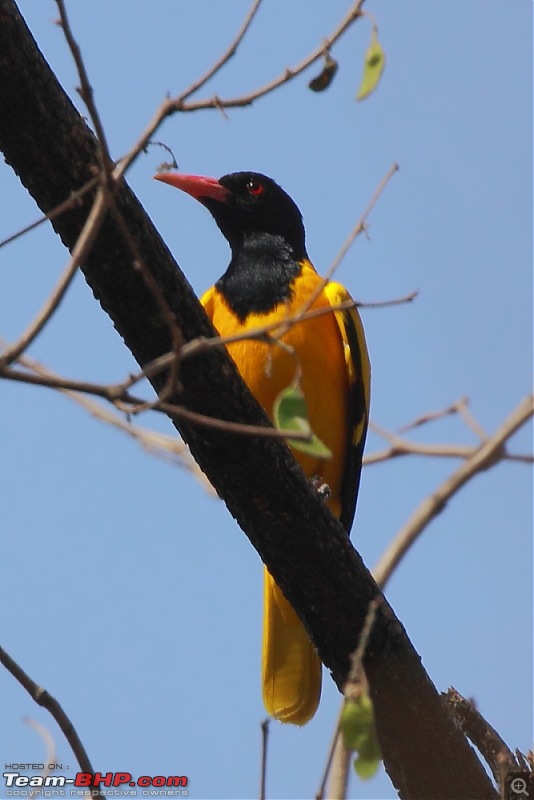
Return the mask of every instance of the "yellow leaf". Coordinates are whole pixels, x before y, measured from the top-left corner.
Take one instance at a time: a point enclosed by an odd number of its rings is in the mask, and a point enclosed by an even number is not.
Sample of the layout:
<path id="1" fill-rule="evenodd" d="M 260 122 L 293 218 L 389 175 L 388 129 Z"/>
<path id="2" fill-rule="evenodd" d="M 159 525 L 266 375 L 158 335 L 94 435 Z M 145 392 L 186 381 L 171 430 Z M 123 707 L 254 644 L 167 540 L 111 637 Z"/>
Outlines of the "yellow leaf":
<path id="1" fill-rule="evenodd" d="M 376 89 L 385 65 L 385 53 L 377 37 L 376 31 L 374 31 L 372 37 L 371 43 L 365 54 L 364 71 L 356 99 L 359 101 L 366 98 Z"/>

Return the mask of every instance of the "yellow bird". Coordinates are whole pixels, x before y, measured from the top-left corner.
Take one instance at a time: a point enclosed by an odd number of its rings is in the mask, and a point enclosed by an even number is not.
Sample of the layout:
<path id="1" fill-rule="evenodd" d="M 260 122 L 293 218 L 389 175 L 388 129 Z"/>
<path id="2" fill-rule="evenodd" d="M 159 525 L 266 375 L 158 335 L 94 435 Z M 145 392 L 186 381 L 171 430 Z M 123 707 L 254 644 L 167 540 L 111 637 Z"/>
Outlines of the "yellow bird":
<path id="1" fill-rule="evenodd" d="M 333 454 L 328 460 L 294 450 L 295 457 L 308 477 L 318 476 L 330 489 L 328 505 L 349 533 L 354 515 L 369 414 L 370 390 L 370 366 L 362 324 L 356 308 L 337 308 L 352 298 L 340 283 L 324 283 L 307 256 L 302 215 L 293 200 L 272 179 L 255 172 L 238 172 L 216 179 L 173 173 L 158 174 L 155 178 L 189 193 L 208 209 L 231 247 L 231 260 L 226 272 L 200 299 L 211 321 L 221 337 L 244 337 L 226 346 L 249 388 L 271 417 L 277 395 L 291 384 L 298 370 L 312 430 Z M 268 713 L 281 721 L 303 725 L 314 715 L 320 699 L 322 664 L 299 617 L 265 568 L 262 673 L 263 699 Z M 311 315 L 289 326 L 280 338 L 282 345 L 246 337 L 249 333 L 272 323 L 283 323 L 299 314 L 306 307 Z M 332 311 L 311 316 L 318 308 Z"/>

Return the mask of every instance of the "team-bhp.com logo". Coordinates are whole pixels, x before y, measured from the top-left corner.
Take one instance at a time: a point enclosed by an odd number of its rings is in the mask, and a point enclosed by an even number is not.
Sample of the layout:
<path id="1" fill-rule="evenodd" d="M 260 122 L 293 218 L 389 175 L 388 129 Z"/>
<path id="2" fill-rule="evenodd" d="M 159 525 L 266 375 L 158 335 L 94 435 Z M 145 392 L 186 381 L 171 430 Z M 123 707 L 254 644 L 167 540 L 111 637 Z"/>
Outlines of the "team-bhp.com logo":
<path id="1" fill-rule="evenodd" d="M 64 775 L 49 775 L 45 774 L 23 775 L 18 771 L 4 771 L 5 789 L 6 797 L 25 798 L 38 792 L 42 797 L 80 797 L 98 793 L 100 789 L 109 797 L 182 797 L 188 795 L 188 778 L 184 776 L 140 776 L 135 780 L 130 772 L 115 772 L 97 773 L 79 772 L 68 778 Z"/>

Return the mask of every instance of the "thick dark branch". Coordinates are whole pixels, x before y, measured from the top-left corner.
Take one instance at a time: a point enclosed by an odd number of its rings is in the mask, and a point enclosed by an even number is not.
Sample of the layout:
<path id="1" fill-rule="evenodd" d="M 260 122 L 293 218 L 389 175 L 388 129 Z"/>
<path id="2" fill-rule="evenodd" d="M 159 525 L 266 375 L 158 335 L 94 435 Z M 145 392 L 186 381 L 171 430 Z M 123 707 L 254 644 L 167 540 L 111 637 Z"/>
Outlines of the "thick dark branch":
<path id="1" fill-rule="evenodd" d="M 342 687 L 370 603 L 380 592 L 343 530 L 305 478 L 286 447 L 278 440 L 238 436 L 174 421 L 201 466 L 304 621 L 336 683 Z M 364 661 L 371 689 L 386 768 L 402 798 L 492 799 L 496 794 L 473 750 L 442 704 L 402 626 L 385 600 L 378 610 Z M 53 208 L 91 177 L 98 162 L 95 140 L 50 71 L 11 0 L 0 0 L 0 149 L 43 211 Z M 109 213 L 83 269 L 88 284 L 140 365 L 154 360 L 172 348 L 170 329 L 142 274 L 132 263 L 131 250 Z M 219 349 L 212 349 L 182 363 L 179 376 L 183 391 L 165 399 L 206 415 L 254 425 L 268 425 L 266 416 L 246 390 L 232 363 Z M 125 185 L 117 194 L 117 203 L 144 264 L 149 268 L 186 341 L 213 333 L 198 301 L 133 193 Z M 52 223 L 66 246 L 72 250 L 91 206 L 88 198 Z M 156 391 L 162 391 L 167 376 L 160 374 L 152 379 Z"/>

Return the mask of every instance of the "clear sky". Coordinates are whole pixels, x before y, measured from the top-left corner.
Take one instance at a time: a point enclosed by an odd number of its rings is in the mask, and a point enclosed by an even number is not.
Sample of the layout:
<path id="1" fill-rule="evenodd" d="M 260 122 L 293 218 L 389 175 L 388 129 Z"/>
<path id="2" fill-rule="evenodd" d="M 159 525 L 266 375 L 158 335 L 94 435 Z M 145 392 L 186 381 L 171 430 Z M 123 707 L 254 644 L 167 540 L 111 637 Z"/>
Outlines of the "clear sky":
<path id="1" fill-rule="evenodd" d="M 371 29 L 363 19 L 334 48 L 340 71 L 330 90 L 318 96 L 306 88 L 318 67 L 249 108 L 227 112 L 206 111 L 169 119 L 155 138 L 172 147 L 182 171 L 216 176 L 245 168 L 270 174 L 294 197 L 305 217 L 309 254 L 320 272 L 326 269 L 393 160 L 401 166 L 371 215 L 369 238 L 360 238 L 337 275 L 359 301 L 386 300 L 419 289 L 414 304 L 362 311 L 373 367 L 372 420 L 392 430 L 468 395 L 473 415 L 491 433 L 530 390 L 532 374 L 531 292 L 531 3 L 399 2 L 366 4 L 377 19 L 388 63 L 378 92 L 362 104 L 354 101 Z M 0 470 L 2 488 L 1 643 L 36 681 L 55 694 L 75 723 L 96 769 L 189 776 L 192 798 L 246 798 L 258 796 L 261 706 L 259 677 L 262 589 L 260 560 L 223 505 L 186 471 L 147 454 L 129 437 L 95 420 L 67 399 L 48 390 L 1 383 Z M 403 561 L 388 587 L 388 596 L 439 691 L 452 685 L 469 697 L 512 748 L 528 749 L 532 738 L 531 472 L 527 466 L 505 462 L 479 476 L 452 500 Z M 67 3 L 115 158 L 131 147 L 166 93 L 178 94 L 228 46 L 246 12 L 249 2 L 213 3 L 208 0 L 113 3 Z M 318 3 L 266 1 L 240 51 L 205 92 L 225 97 L 253 89 L 297 62 L 335 28 L 350 4 L 345 0 Z M 135 368 L 133 360 L 79 275 L 57 314 L 30 352 L 48 367 L 71 377 L 116 382 Z M 151 179 L 165 153 L 156 147 L 137 162 L 128 179 L 199 294 L 221 274 L 228 261 L 228 247 L 207 212 L 190 198 Z M 456 460 L 409 458 L 365 469 L 352 539 L 371 567 L 415 508 L 459 464 Z M 0 336 L 14 340 L 46 298 L 69 257 L 50 228 L 43 227 L 0 252 Z M 305 798 L 316 793 L 341 698 L 327 674 L 320 711 L 304 729 L 271 724 L 268 797 Z M 48 726 L 56 742 L 57 760 L 75 770 L 75 761 L 54 722 L 1 670 L 0 762 L 35 762 L 44 759 L 44 744 L 23 719 L 28 716 Z M 77 78 L 51 2 L 21 1 L 21 8 L 46 58 L 75 102 Z M 35 219 L 38 209 L 4 163 L 0 170 L 0 239 Z M 413 434 L 416 441 L 473 445 L 475 437 L 458 418 L 448 418 Z M 394 798 L 390 781 L 382 772 L 367 784 L 351 780 L 350 798 Z M 513 452 L 528 452 L 532 433 L 526 428 L 509 445 Z M 169 434 L 171 424 L 154 416 L 144 423 Z M 367 452 L 384 447 L 381 438 L 371 434 Z"/>

